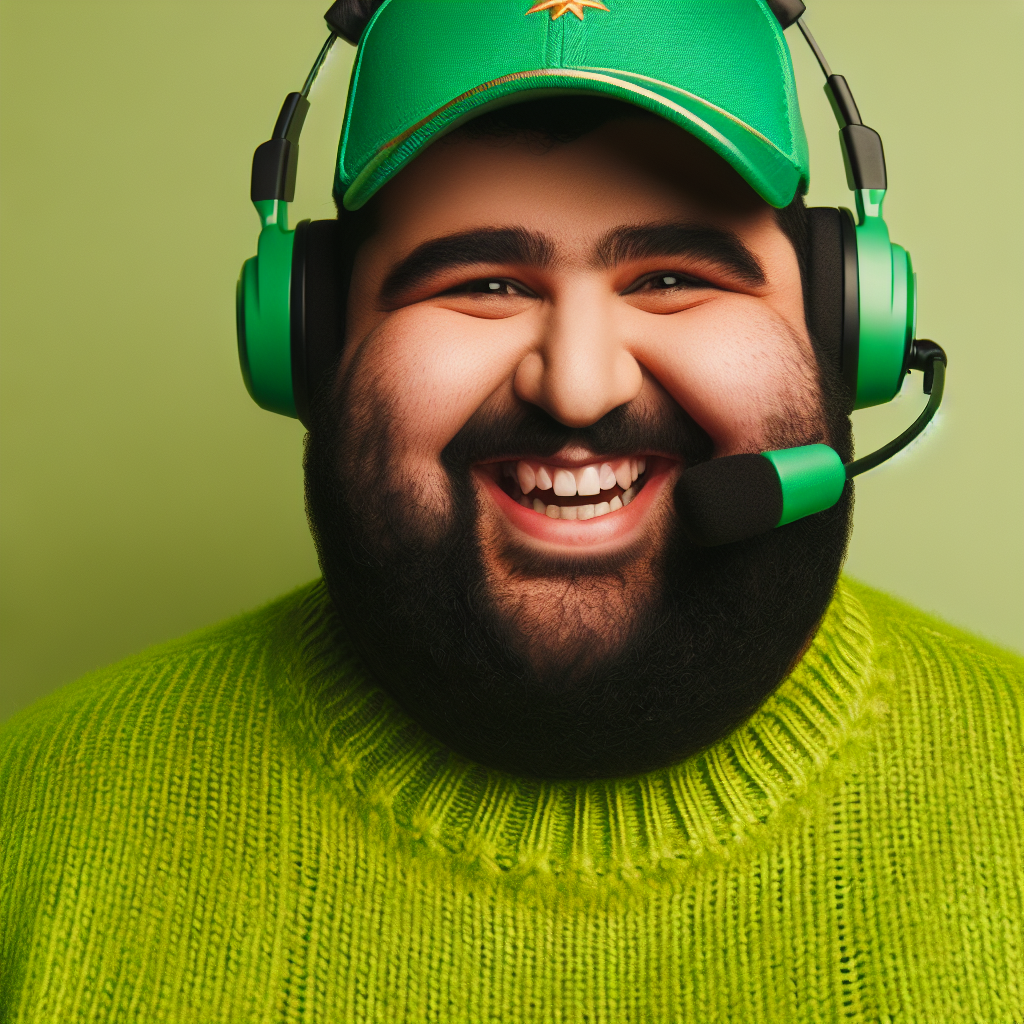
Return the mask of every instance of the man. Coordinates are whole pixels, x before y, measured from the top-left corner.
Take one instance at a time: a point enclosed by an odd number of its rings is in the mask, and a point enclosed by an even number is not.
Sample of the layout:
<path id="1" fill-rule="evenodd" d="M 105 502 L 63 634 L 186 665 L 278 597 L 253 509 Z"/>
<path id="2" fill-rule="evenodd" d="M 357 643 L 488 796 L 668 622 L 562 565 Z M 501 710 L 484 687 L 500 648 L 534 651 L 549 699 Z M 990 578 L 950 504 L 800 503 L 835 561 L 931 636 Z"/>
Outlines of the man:
<path id="1" fill-rule="evenodd" d="M 341 28 L 362 37 L 339 161 L 345 342 L 308 394 L 307 502 L 325 579 L 251 615 L 93 675 L 14 720 L 3 744 L 4 1007 L 11 1020 L 355 1020 L 408 1021 L 1012 1020 L 1020 1014 L 1020 793 L 1011 753 L 1019 742 L 1020 662 L 878 594 L 840 581 L 853 488 L 824 510 L 728 544 L 696 544 L 680 512 L 683 474 L 734 456 L 826 445 L 850 462 L 849 391 L 833 351 L 807 327 L 812 261 L 802 138 L 781 30 L 764 4 L 540 3 L 393 0 L 340 5 Z M 411 39 L 419 56 L 407 84 L 477 74 L 424 118 L 393 77 L 409 65 Z M 669 84 L 637 71 L 658 30 L 683 54 Z M 507 60 L 522 37 L 537 73 L 479 74 L 488 59 Z M 586 58 L 612 47 L 615 69 Z"/>

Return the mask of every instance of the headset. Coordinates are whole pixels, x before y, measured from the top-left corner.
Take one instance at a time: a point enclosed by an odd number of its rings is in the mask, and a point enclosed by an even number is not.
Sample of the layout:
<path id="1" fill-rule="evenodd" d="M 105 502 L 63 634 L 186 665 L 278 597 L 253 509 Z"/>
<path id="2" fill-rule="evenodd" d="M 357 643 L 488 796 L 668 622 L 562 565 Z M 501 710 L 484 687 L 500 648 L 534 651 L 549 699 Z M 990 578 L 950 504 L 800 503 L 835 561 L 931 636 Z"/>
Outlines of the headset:
<path id="1" fill-rule="evenodd" d="M 676 506 L 687 534 L 699 546 L 713 546 L 741 541 L 834 506 L 849 480 L 891 458 L 919 436 L 937 412 L 944 389 L 946 354 L 935 342 L 916 338 L 916 279 L 908 252 L 891 241 L 882 210 L 888 184 L 881 136 L 864 124 L 845 77 L 833 73 L 805 21 L 802 0 L 765 0 L 783 30 L 796 23 L 825 75 L 824 89 L 837 120 L 848 185 L 855 197 L 856 217 L 847 208 L 810 208 L 805 310 L 809 332 L 843 376 L 852 410 L 887 403 L 898 394 L 907 373 L 921 370 L 927 405 L 910 427 L 879 450 L 845 465 L 833 448 L 823 444 L 716 458 L 684 470 L 676 487 Z M 293 200 L 300 133 L 309 106 L 308 93 L 338 36 L 357 46 L 362 24 L 344 2 L 335 2 L 325 15 L 330 32 L 300 92 L 287 95 L 270 140 L 257 147 L 252 164 L 251 197 L 261 221 L 257 255 L 244 263 L 236 292 L 238 348 L 243 378 L 250 395 L 262 408 L 298 418 L 309 427 L 309 397 L 334 364 L 343 340 L 344 299 L 337 288 L 347 271 L 338 220 L 305 221 L 288 228 L 288 204 Z"/>

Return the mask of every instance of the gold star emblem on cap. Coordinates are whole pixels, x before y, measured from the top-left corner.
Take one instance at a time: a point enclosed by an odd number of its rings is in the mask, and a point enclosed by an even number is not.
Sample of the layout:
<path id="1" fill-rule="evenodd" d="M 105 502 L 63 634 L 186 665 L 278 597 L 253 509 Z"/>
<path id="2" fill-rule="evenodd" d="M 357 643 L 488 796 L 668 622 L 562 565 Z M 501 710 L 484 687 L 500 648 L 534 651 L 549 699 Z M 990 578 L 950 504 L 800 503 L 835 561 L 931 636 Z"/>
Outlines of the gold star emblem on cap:
<path id="1" fill-rule="evenodd" d="M 609 8 L 597 0 L 543 0 L 534 4 L 526 13 L 527 15 L 550 9 L 551 20 L 556 20 L 570 11 L 583 21 L 585 8 L 589 8 L 609 11 Z"/>

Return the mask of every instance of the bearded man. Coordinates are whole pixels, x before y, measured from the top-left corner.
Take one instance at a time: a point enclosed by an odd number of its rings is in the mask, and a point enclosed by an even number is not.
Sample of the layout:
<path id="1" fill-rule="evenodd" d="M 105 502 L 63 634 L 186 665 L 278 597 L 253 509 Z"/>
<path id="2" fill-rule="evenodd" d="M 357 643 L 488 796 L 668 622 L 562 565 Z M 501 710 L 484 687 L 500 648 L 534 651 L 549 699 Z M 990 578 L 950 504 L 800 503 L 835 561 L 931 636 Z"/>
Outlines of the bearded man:
<path id="1" fill-rule="evenodd" d="M 852 515 L 850 407 L 865 385 L 846 371 L 841 322 L 823 313 L 822 233 L 845 231 L 839 212 L 806 210 L 806 152 L 778 4 L 652 0 L 558 3 L 392 0 L 334 4 L 331 31 L 360 41 L 339 158 L 339 221 L 299 232 L 308 255 L 320 245 L 331 257 L 292 283 L 328 273 L 325 300 L 344 329 L 298 358 L 292 319 L 290 400 L 308 427 L 305 495 L 324 579 L 246 617 L 144 654 L 71 686 L 11 722 L 1 749 L 4 1006 L 11 1021 L 93 1020 L 200 1021 L 1009 1021 L 1021 1015 L 1020 786 L 1011 761 L 1019 739 L 1020 661 L 871 590 L 840 580 Z M 686 482 L 703 467 L 775 465 L 760 454 L 825 447 L 841 468 L 839 490 L 809 514 L 774 510 L 767 528 L 713 544 L 693 526 Z M 287 184 L 268 199 L 253 178 L 265 232 L 278 232 Z M 285 180 L 296 135 L 284 113 L 272 146 Z M 261 398 L 259 352 L 242 348 L 248 385 Z M 856 133 L 845 138 L 854 177 L 865 171 Z"/>

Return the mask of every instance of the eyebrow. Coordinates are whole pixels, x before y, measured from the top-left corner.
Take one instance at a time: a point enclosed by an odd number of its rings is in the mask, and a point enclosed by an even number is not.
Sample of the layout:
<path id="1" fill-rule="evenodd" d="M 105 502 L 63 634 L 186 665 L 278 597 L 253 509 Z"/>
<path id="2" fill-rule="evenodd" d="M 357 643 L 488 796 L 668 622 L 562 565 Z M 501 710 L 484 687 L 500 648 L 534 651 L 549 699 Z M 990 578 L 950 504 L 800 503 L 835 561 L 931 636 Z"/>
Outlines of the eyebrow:
<path id="1" fill-rule="evenodd" d="M 554 247 L 545 236 L 521 228 L 496 228 L 473 230 L 432 239 L 417 247 L 391 270 L 381 288 L 381 298 L 387 301 L 447 270 L 479 264 L 514 264 L 538 266 L 548 266 L 554 261 Z"/>
<path id="2" fill-rule="evenodd" d="M 618 228 L 608 233 L 598 244 L 595 251 L 596 264 L 610 267 L 628 261 L 660 257 L 685 257 L 718 267 L 740 280 L 750 284 L 765 284 L 767 279 L 763 267 L 756 257 L 733 232 L 711 226 L 670 223 L 659 223 Z"/>
<path id="3" fill-rule="evenodd" d="M 556 260 L 554 243 L 543 235 L 518 227 L 476 229 L 429 240 L 416 248 L 393 268 L 382 285 L 380 295 L 384 303 L 393 300 L 409 290 L 448 270 L 482 264 L 513 264 L 548 267 Z M 661 257 L 685 257 L 721 268 L 738 279 L 751 284 L 764 284 L 767 279 L 762 266 L 756 257 L 733 232 L 711 226 L 670 223 L 618 227 L 605 235 L 595 248 L 594 264 L 608 267 L 632 260 Z"/>

